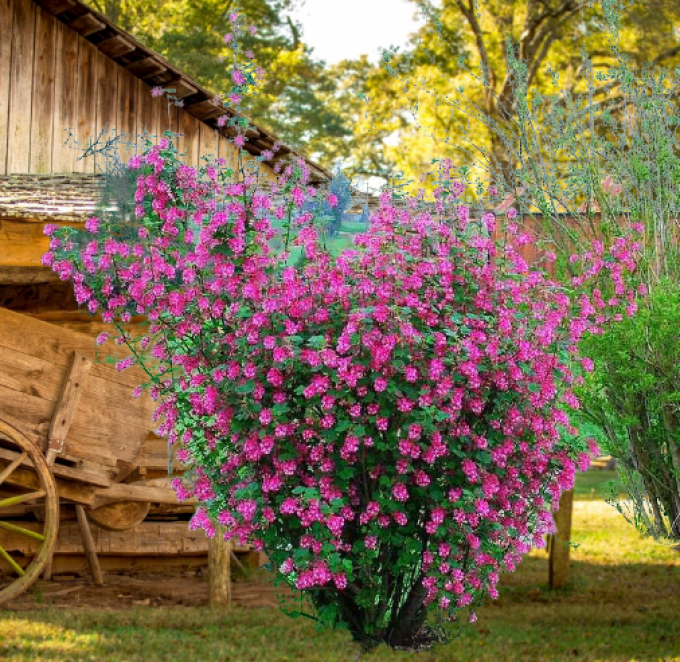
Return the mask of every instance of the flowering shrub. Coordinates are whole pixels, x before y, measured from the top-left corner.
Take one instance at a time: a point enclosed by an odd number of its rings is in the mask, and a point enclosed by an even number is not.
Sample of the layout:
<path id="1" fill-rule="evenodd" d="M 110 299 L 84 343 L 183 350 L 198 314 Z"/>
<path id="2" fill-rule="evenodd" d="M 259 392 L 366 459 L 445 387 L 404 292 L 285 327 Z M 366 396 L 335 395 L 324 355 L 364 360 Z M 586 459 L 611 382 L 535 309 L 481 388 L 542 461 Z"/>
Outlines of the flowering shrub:
<path id="1" fill-rule="evenodd" d="M 271 192 L 283 191 L 289 202 L 275 208 L 270 194 L 250 190 L 253 180 L 227 185 L 212 167 L 201 169 L 210 181 L 197 183 L 194 170 L 178 163 L 169 139 L 129 162 L 138 173 L 136 234 L 118 218 L 90 219 L 86 229 L 92 239 L 70 228 L 46 227 L 53 240 L 43 262 L 74 283 L 77 300 L 108 321 L 146 313 L 159 333 L 150 353 L 164 363 L 153 378 L 152 397 L 166 396 L 154 416 L 166 416 L 161 431 L 181 447 L 176 455 L 192 468 L 191 480 L 175 482 L 180 499 L 195 495 L 202 503 L 192 523 L 214 536 L 216 521 L 226 528 L 226 534 L 265 550 L 282 578 L 309 596 L 315 608 L 319 622 L 348 628 L 365 650 L 381 643 L 415 649 L 446 638 L 440 627 L 434 633 L 425 624 L 429 606 L 449 621 L 488 592 L 495 599 L 501 569 L 512 570 L 531 546 L 543 546 L 542 534 L 555 530 L 549 508 L 573 485 L 576 466 L 585 471 L 596 445 L 577 437 L 560 405 L 577 406 L 567 357 L 578 357 L 578 345 L 584 333 L 600 333 L 605 322 L 619 318 L 630 272 L 635 269 L 634 246 L 627 237 L 582 259 L 580 281 L 608 273 L 620 298 L 606 302 L 584 296 L 575 302 L 540 271 L 529 268 L 518 251 L 531 240 L 511 224 L 511 240 L 501 249 L 493 242 L 494 214 L 473 221 L 466 206 L 437 204 L 436 213 L 394 208 L 391 193 L 384 193 L 367 234 L 356 235 L 355 248 L 333 257 L 324 249 L 311 212 L 297 218 L 293 243 L 304 248 L 305 264 L 293 268 L 268 248 L 274 234 L 267 215 L 282 219 L 311 197 L 304 162 L 288 167 Z M 446 192 L 454 201 L 466 187 L 456 180 Z M 118 365 L 121 370 L 142 358 L 133 348 L 134 356 Z M 212 192 L 226 197 L 224 210 L 217 209 Z M 139 346 L 145 351 L 153 341 L 147 335 Z M 197 242 L 189 224 L 201 228 Z M 183 375 L 166 374 L 177 365 Z"/>

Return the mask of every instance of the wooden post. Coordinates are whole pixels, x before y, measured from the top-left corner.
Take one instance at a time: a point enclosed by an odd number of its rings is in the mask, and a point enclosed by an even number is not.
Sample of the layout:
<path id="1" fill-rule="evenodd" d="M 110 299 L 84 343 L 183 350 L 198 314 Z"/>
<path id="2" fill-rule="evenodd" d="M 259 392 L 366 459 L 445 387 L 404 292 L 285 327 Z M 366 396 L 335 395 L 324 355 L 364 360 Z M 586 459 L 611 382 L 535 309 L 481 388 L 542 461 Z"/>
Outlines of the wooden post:
<path id="1" fill-rule="evenodd" d="M 89 566 L 93 576 L 95 585 L 103 586 L 103 579 L 91 532 L 83 506 L 77 503 L 75 507 L 79 526 L 82 536 L 83 542 Z"/>
<path id="2" fill-rule="evenodd" d="M 231 540 L 224 540 L 224 528 L 218 525 L 216 534 L 209 542 L 209 565 L 208 572 L 209 594 L 209 607 L 214 608 L 220 608 L 229 607 L 231 603 L 231 588 L 230 565 Z"/>
<path id="3" fill-rule="evenodd" d="M 570 557 L 570 546 L 571 530 L 573 503 L 574 489 L 561 493 L 558 511 L 553 515 L 557 529 L 556 533 L 552 535 L 549 558 L 549 583 L 551 589 L 558 589 L 564 587 L 569 579 Z"/>

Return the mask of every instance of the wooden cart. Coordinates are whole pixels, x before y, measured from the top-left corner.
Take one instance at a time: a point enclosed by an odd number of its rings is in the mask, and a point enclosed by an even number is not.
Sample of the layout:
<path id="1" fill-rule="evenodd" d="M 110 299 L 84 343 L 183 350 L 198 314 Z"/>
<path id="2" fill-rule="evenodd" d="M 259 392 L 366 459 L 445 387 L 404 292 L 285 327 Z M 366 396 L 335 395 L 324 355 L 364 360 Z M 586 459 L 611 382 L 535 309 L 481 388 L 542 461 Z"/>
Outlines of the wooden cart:
<path id="1" fill-rule="evenodd" d="M 121 360 L 130 354 L 129 349 L 115 345 L 96 352 L 93 338 L 0 307 L 0 542 L 0 557 L 11 570 L 0 578 L 0 605 L 27 591 L 43 572 L 50 578 L 52 554 L 56 543 L 61 512 L 75 509 L 84 547 L 95 583 L 103 584 L 89 523 L 111 530 L 125 530 L 141 522 L 149 511 L 150 504 L 177 504 L 177 498 L 168 478 L 149 481 L 136 480 L 136 459 L 149 433 L 158 427 L 161 421 L 153 421 L 152 414 L 158 404 L 146 392 L 138 400 L 131 397 L 134 387 L 148 380 L 148 375 L 137 365 L 119 372 L 112 363 L 103 363 L 106 355 Z M 21 538 L 21 553 L 13 553 L 11 540 Z M 25 554 L 27 539 L 32 546 L 32 554 Z M 26 515 L 33 515 L 35 522 L 26 523 Z"/>

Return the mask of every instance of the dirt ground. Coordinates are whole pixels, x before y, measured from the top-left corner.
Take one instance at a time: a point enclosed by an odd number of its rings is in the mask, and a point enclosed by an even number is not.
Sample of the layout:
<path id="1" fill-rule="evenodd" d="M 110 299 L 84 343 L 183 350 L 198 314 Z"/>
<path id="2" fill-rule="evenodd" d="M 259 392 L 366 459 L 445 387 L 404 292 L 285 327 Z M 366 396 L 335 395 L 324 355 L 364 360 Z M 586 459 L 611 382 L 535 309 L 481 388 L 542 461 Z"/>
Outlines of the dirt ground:
<path id="1" fill-rule="evenodd" d="M 70 581 L 38 581 L 24 594 L 2 608 L 17 612 L 40 609 L 42 607 L 60 607 L 88 611 L 110 611 L 142 606 L 157 607 L 177 606 L 208 607 L 208 587 L 206 573 L 200 571 L 153 573 L 149 572 L 129 573 L 123 575 L 104 573 L 104 587 L 95 586 L 90 578 L 75 578 Z M 257 577 L 248 581 L 232 581 L 232 602 L 234 606 L 250 608 L 271 606 L 278 607 L 277 591 L 281 595 L 287 588 L 282 584 L 275 588 L 271 581 L 267 582 L 265 572 L 263 578 Z"/>

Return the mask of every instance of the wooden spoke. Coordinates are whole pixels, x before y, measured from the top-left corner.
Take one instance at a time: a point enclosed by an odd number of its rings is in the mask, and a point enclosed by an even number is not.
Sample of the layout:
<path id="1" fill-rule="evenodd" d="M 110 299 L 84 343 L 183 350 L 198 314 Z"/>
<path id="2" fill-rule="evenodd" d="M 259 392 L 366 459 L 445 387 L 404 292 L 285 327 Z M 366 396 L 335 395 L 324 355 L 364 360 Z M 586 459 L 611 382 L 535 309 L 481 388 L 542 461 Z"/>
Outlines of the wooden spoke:
<path id="1" fill-rule="evenodd" d="M 0 500 L 0 509 L 13 505 L 45 497 L 48 493 L 44 490 L 43 490 L 33 492 L 15 496 L 14 497 L 10 497 Z"/>
<path id="2" fill-rule="evenodd" d="M 5 578 L 9 578 L 9 585 L 5 581 L 0 588 L 0 605 L 5 604 L 25 592 L 39 577 L 49 560 L 55 545 L 59 521 L 59 497 L 54 477 L 39 447 L 24 434 L 19 423 L 9 423 L 0 416 L 0 436 L 3 440 L 0 464 L 0 484 L 11 485 L 14 492 L 19 492 L 23 489 L 24 493 L 16 494 L 5 492 L 0 501 L 0 518 L 4 515 L 13 517 L 23 504 L 30 504 L 38 507 L 43 514 L 39 524 L 40 530 L 34 531 L 32 525 L 27 525 L 20 521 L 0 521 L 0 565 L 4 566 Z M 32 550 L 22 568 L 13 556 L 20 549 Z"/>
<path id="3" fill-rule="evenodd" d="M 45 541 L 45 536 L 40 533 L 30 530 L 24 528 L 7 522 L 0 521 L 0 527 L 11 532 L 40 541 Z"/>
<path id="4" fill-rule="evenodd" d="M 25 573 L 24 569 L 20 567 L 8 553 L 5 549 L 0 546 L 0 555 L 14 570 L 20 577 L 24 577 Z"/>
<path id="5" fill-rule="evenodd" d="M 28 456 L 28 452 L 23 452 L 20 456 L 4 469 L 0 475 L 0 484 L 1 486 L 4 482 L 12 473 Z"/>

